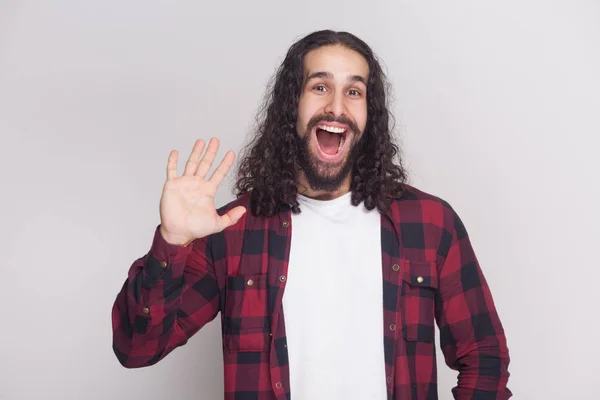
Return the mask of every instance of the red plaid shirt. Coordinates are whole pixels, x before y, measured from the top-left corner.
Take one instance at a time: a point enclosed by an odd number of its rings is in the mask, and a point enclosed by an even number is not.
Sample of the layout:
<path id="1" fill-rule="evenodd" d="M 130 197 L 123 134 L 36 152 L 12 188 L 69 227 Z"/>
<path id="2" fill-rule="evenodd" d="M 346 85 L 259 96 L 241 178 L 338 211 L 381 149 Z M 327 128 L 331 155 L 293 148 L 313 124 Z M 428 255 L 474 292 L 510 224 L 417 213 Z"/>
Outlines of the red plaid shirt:
<path id="1" fill-rule="evenodd" d="M 150 251 L 131 265 L 128 277 L 116 299 L 112 312 L 114 353 L 122 365 L 131 368 L 153 365 L 183 344 L 204 325 L 221 313 L 224 365 L 224 398 L 228 400 L 283 400 L 291 397 L 282 295 L 285 289 L 292 230 L 291 210 L 284 208 L 274 217 L 255 217 L 249 212 L 235 225 L 222 232 L 194 241 L 188 248 L 165 243 L 157 228 Z M 432 400 L 438 398 L 434 339 L 436 321 L 440 330 L 440 343 L 447 366 L 459 372 L 457 386 L 452 389 L 454 398 L 462 400 L 507 399 L 513 395 L 507 387 L 509 355 L 503 330 L 489 289 L 460 218 L 447 202 L 409 186 L 404 198 L 395 201 L 387 213 L 381 213 L 381 234 L 383 281 L 384 345 L 388 399 L 409 400 Z M 219 210 L 220 214 L 237 204 L 249 207 L 249 196 L 245 195 Z"/>

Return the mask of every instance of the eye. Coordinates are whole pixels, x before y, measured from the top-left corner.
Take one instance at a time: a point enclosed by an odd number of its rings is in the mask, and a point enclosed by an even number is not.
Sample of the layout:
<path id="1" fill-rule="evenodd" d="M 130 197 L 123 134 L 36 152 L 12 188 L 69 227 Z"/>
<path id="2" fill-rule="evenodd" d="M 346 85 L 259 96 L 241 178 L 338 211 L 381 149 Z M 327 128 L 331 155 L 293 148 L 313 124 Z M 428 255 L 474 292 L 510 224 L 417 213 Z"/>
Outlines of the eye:
<path id="1" fill-rule="evenodd" d="M 313 89 L 317 91 L 323 92 L 327 90 L 325 86 L 325 85 L 320 84 L 313 87 Z"/>
<path id="2" fill-rule="evenodd" d="M 361 92 L 355 89 L 350 89 L 348 93 L 352 96 L 360 96 L 361 94 Z"/>

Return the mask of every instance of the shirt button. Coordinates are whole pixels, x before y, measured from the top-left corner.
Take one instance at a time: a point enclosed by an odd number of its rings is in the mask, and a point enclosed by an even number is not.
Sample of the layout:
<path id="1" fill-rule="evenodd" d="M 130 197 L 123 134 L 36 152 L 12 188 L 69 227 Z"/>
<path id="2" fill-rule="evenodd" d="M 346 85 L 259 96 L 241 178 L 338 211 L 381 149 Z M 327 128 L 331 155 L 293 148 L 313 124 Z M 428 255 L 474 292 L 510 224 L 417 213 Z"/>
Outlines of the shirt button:
<path id="1" fill-rule="evenodd" d="M 397 270 L 398 272 L 400 268 L 398 264 L 394 264 L 392 267 L 393 271 L 397 272 Z"/>
<path id="2" fill-rule="evenodd" d="M 150 311 L 149 308 L 145 307 L 146 308 L 142 308 L 144 309 L 142 310 L 144 314 L 149 314 Z"/>
<path id="3" fill-rule="evenodd" d="M 389 328 L 391 331 L 395 331 L 396 330 L 396 326 L 395 324 L 391 324 L 389 327 Z"/>
<path id="4" fill-rule="evenodd" d="M 288 227 L 289 226 L 289 222 L 287 221 L 285 221 L 282 223 L 283 227 Z"/>
<path id="5" fill-rule="evenodd" d="M 418 284 L 423 283 L 424 279 L 422 276 L 418 276 L 420 277 L 417 277 L 417 282 L 420 283 Z"/>
<path id="6" fill-rule="evenodd" d="M 391 378 L 389 375 L 387 378 L 387 382 L 388 384 L 391 383 Z"/>
<path id="7" fill-rule="evenodd" d="M 249 286 L 253 286 L 254 282 L 252 279 L 250 279 L 247 281 L 247 285 Z"/>
<path id="8" fill-rule="evenodd" d="M 277 389 L 281 389 L 282 387 L 282 386 L 281 382 L 277 382 L 275 386 L 276 386 Z"/>
<path id="9" fill-rule="evenodd" d="M 167 263 L 165 261 L 161 261 L 160 264 L 161 268 L 163 268 L 163 269 L 167 267 Z"/>
<path id="10" fill-rule="evenodd" d="M 284 275 L 281 275 L 279 278 L 279 279 L 281 282 L 285 282 L 286 278 Z"/>

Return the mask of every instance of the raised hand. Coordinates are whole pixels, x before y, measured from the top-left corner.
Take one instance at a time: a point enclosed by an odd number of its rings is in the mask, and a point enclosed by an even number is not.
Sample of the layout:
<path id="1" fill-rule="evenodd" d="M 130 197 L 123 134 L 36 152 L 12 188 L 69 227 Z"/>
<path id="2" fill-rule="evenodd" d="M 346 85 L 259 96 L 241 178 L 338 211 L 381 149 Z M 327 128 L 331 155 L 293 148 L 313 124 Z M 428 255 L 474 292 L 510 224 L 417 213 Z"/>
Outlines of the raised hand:
<path id="1" fill-rule="evenodd" d="M 178 154 L 176 150 L 170 152 L 167 165 L 167 179 L 164 186 L 160 202 L 160 216 L 161 220 L 160 231 L 166 241 L 170 243 L 180 245 L 185 244 L 195 239 L 204 237 L 221 231 L 234 224 L 243 216 L 246 211 L 245 207 L 235 207 L 225 214 L 221 216 L 217 214 L 214 199 L 218 188 L 233 164 L 235 157 L 233 151 L 228 151 L 219 165 L 210 178 L 206 176 L 210 170 L 219 147 L 219 139 L 211 138 L 206 153 L 202 156 L 205 145 L 204 140 L 197 140 L 193 148 L 182 175 L 177 177 L 177 164 Z"/>

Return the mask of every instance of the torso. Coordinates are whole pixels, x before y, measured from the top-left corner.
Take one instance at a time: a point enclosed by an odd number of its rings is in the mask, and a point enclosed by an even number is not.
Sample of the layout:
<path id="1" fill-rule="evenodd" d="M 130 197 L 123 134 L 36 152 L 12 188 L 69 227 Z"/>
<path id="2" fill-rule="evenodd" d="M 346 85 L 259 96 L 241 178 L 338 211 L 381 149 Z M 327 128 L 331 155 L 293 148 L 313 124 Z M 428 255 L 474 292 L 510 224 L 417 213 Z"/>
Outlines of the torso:
<path id="1" fill-rule="evenodd" d="M 297 400 L 320 398 L 349 400 L 356 399 L 387 399 L 383 339 L 381 232 L 380 215 L 376 210 L 368 211 L 363 207 L 351 206 L 349 193 L 334 200 L 322 201 L 300 196 L 301 213 L 292 217 L 294 231 L 291 244 L 287 282 L 282 306 L 285 314 L 290 374 L 290 388 Z"/>

